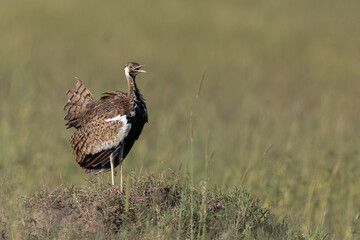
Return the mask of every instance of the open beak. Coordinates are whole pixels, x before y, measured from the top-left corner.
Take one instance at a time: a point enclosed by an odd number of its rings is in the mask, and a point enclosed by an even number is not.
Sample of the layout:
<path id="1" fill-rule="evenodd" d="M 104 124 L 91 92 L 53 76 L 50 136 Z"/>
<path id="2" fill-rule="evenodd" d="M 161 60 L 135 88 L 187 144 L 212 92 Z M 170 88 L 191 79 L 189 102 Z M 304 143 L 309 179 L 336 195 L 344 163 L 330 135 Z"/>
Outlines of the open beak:
<path id="1" fill-rule="evenodd" d="M 135 70 L 136 71 L 140 73 L 141 72 L 142 73 L 146 73 L 146 71 L 145 70 L 141 70 L 140 68 L 145 66 L 147 65 L 140 65 L 136 67 Z"/>

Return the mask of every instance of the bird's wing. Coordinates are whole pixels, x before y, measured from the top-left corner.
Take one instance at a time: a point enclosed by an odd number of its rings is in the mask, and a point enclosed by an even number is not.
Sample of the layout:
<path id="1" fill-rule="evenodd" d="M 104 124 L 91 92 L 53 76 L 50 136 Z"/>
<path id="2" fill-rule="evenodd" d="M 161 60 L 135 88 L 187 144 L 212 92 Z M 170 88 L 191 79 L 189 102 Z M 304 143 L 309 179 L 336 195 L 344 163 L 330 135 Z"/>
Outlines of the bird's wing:
<path id="1" fill-rule="evenodd" d="M 68 121 L 66 124 L 68 128 L 72 127 L 79 128 L 80 126 L 81 118 L 84 113 L 89 109 L 90 103 L 94 102 L 96 100 L 88 89 L 80 80 L 81 79 L 76 78 L 75 85 L 75 90 L 71 89 L 69 89 L 66 93 L 68 100 L 67 104 L 64 106 L 64 110 L 68 113 L 67 114 L 64 119 Z"/>
<path id="2" fill-rule="evenodd" d="M 109 99 L 107 100 L 101 100 L 91 109 L 83 117 L 80 128 L 73 134 L 70 141 L 75 154 L 77 155 L 77 162 L 82 166 L 86 164 L 90 161 L 95 164 L 107 158 L 110 150 L 110 153 L 116 149 L 128 134 L 131 128 L 131 124 L 127 122 L 126 109 L 129 103 L 125 99 L 120 101 L 120 100 Z M 83 163 L 83 160 L 87 157 L 87 163 Z M 103 151 L 107 151 L 106 154 L 101 152 Z M 88 158 L 92 155 L 91 159 Z"/>
<path id="3" fill-rule="evenodd" d="M 100 99 L 114 99 L 123 98 L 127 98 L 127 93 L 121 92 L 123 91 L 113 90 L 115 91 L 110 91 L 103 93 L 105 95 Z"/>

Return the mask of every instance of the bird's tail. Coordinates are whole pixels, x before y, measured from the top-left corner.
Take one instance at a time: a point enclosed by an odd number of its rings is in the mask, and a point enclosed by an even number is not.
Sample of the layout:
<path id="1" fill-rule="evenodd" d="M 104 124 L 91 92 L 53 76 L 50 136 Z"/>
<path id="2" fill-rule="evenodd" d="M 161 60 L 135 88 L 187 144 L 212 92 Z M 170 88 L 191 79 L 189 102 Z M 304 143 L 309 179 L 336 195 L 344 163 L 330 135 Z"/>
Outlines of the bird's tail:
<path id="1" fill-rule="evenodd" d="M 67 114 L 64 119 L 68 121 L 65 125 L 69 128 L 73 127 L 78 128 L 80 127 L 80 121 L 79 121 L 83 113 L 87 111 L 88 107 L 87 108 L 88 104 L 95 100 L 93 96 L 86 86 L 79 80 L 81 79 L 76 78 L 75 85 L 76 86 L 75 90 L 71 89 L 69 89 L 66 93 L 68 100 L 67 104 L 64 106 L 64 110 L 68 113 Z"/>

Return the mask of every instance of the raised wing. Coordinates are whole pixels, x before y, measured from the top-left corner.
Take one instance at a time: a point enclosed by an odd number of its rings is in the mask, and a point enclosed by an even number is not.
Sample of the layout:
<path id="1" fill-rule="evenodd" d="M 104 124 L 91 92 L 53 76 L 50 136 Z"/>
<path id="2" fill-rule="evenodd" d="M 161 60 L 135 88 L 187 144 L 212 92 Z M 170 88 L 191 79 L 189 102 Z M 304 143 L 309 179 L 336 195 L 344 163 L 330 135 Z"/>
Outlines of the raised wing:
<path id="1" fill-rule="evenodd" d="M 64 106 L 64 110 L 68 113 L 67 114 L 64 119 L 68 121 L 65 125 L 69 127 L 68 128 L 72 127 L 79 128 L 80 126 L 80 122 L 81 118 L 86 111 L 88 111 L 91 104 L 95 99 L 91 93 L 88 89 L 80 80 L 81 79 L 76 78 L 75 85 L 75 90 L 71 89 L 69 89 L 66 93 L 68 100 L 67 104 Z"/>
<path id="2" fill-rule="evenodd" d="M 81 120 L 80 127 L 73 135 L 70 141 L 75 154 L 77 155 L 77 161 L 83 168 L 90 169 L 94 168 L 98 169 L 100 163 L 103 165 L 108 163 L 110 154 L 114 151 L 117 155 L 119 150 L 118 148 L 120 144 L 127 136 L 131 128 L 131 124 L 127 119 L 127 115 L 126 115 L 129 104 L 126 98 L 118 97 L 111 97 L 110 94 L 108 98 L 103 98 L 95 103 L 90 110 L 88 110 Z"/>

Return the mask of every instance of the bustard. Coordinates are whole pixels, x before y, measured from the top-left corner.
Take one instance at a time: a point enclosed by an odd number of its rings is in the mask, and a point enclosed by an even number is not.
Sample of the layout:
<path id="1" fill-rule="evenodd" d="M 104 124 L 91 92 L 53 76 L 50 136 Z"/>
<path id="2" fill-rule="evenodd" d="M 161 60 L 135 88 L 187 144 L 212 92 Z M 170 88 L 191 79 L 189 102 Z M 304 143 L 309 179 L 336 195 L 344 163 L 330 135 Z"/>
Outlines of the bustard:
<path id="1" fill-rule="evenodd" d="M 112 181 L 112 185 L 114 185 L 114 168 L 120 164 L 120 188 L 122 192 L 122 163 L 142 131 L 144 125 L 148 120 L 147 110 L 145 102 L 136 84 L 135 79 L 136 75 L 145 71 L 140 68 L 144 66 L 134 62 L 130 62 L 125 65 L 125 74 L 128 84 L 128 93 L 117 91 L 110 91 L 103 94 L 105 94 L 100 100 L 96 100 L 86 86 L 78 79 L 75 81 L 76 89 L 69 89 L 66 93 L 68 101 L 64 108 L 67 113 L 65 117 L 67 129 L 73 127 L 77 129 L 71 137 L 70 142 L 78 164 L 89 173 L 97 174 L 103 172 L 111 171 Z"/>

